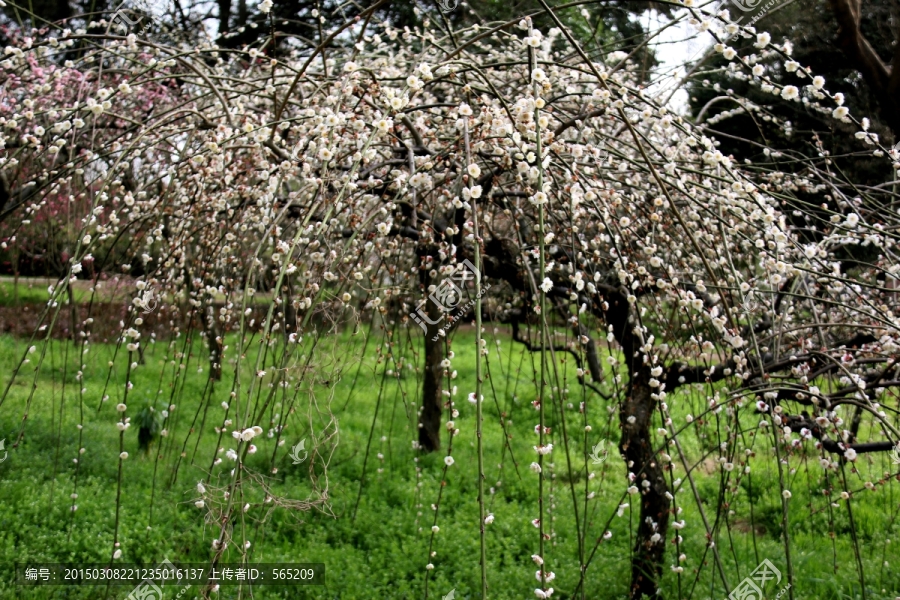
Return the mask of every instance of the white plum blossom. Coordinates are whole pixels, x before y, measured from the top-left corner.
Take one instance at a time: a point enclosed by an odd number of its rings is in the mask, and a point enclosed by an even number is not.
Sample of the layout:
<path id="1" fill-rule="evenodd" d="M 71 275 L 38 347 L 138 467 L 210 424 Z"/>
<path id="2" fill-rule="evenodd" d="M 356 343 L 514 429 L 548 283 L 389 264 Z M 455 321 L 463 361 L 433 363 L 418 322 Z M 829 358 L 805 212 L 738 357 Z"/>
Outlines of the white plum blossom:
<path id="1" fill-rule="evenodd" d="M 795 100 L 799 95 L 799 91 L 797 87 L 792 85 L 787 85 L 782 89 L 781 94 L 782 98 L 786 100 Z"/>
<path id="2" fill-rule="evenodd" d="M 758 48 L 763 48 L 768 45 L 771 41 L 771 35 L 767 32 L 762 32 L 757 34 L 756 41 L 754 45 Z"/>
<path id="3" fill-rule="evenodd" d="M 533 446 L 534 450 L 540 455 L 547 455 L 551 453 L 553 449 L 553 444 L 544 444 L 546 445 Z"/>

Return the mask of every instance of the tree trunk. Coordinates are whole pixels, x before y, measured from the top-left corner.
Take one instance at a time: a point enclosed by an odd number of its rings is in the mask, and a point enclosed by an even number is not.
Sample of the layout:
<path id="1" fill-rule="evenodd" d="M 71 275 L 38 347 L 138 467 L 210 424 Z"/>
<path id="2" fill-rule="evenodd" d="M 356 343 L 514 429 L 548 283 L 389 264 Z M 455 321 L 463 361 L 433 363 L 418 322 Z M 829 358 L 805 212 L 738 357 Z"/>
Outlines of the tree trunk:
<path id="1" fill-rule="evenodd" d="M 670 502 L 666 495 L 668 491 L 662 467 L 654 451 L 651 433 L 652 417 L 656 401 L 651 398 L 652 390 L 649 385 L 651 366 L 643 361 L 642 353 L 639 349 L 640 341 L 633 331 L 635 325 L 629 304 L 621 294 L 611 294 L 609 300 L 610 307 L 605 316 L 622 348 L 629 371 L 629 387 L 628 394 L 620 409 L 620 423 L 622 431 L 620 451 L 625 458 L 629 473 L 636 476 L 632 484 L 638 488 L 640 500 L 640 521 L 635 543 L 632 569 L 631 598 L 635 600 L 656 595 L 663 568 L 663 562 L 670 512 Z M 658 539 L 652 539 L 658 533 Z"/>
<path id="2" fill-rule="evenodd" d="M 622 293 L 608 291 L 599 298 L 593 298 L 590 305 L 595 316 L 612 326 L 614 337 L 621 346 L 629 372 L 629 385 L 628 394 L 620 409 L 620 420 L 622 435 L 619 448 L 626 461 L 629 473 L 636 475 L 632 484 L 638 488 L 640 496 L 640 522 L 637 534 L 632 562 L 632 581 L 630 597 L 635 600 L 656 594 L 662 574 L 664 554 L 670 514 L 670 501 L 666 495 L 668 490 L 664 477 L 664 471 L 653 450 L 651 433 L 652 417 L 656 402 L 651 396 L 653 389 L 649 386 L 651 365 L 644 363 L 640 339 L 634 332 L 635 322 L 630 305 Z M 512 256 L 501 244 L 495 244 L 485 263 L 492 274 L 509 282 L 514 289 L 524 291 L 528 288 Z M 602 375 L 595 353 L 587 355 L 593 379 L 599 381 Z M 601 310 L 604 298 L 608 304 L 607 310 Z M 629 423 L 629 417 L 634 417 L 634 423 Z"/>
<path id="3" fill-rule="evenodd" d="M 249 21 L 249 17 L 248 8 L 246 0 L 239 0 L 238 7 L 238 23 L 244 24 Z"/>
<path id="4" fill-rule="evenodd" d="M 70 312 L 70 339 L 77 344 L 78 340 L 76 332 L 78 328 L 78 312 L 74 294 L 72 287 L 72 283 L 68 282 L 66 286 L 66 291 Z"/>
<path id="5" fill-rule="evenodd" d="M 216 311 L 214 306 L 204 304 L 201 319 L 203 329 L 210 351 L 210 371 L 209 376 L 213 381 L 217 381 L 221 380 L 222 368 L 222 357 L 223 341 L 219 334 L 219 330 L 216 319 Z"/>
<path id="6" fill-rule="evenodd" d="M 219 29 L 218 33 L 220 37 L 229 32 L 230 17 L 231 9 L 231 0 L 218 0 Z"/>
<path id="7" fill-rule="evenodd" d="M 282 288 L 282 304 L 284 324 L 283 332 L 285 343 L 287 344 L 291 333 L 299 333 L 299 328 L 301 321 L 298 317 L 298 311 L 299 301 L 294 299 L 294 295 L 292 287 L 288 280 Z"/>
<path id="8" fill-rule="evenodd" d="M 655 596 L 661 578 L 670 511 L 664 472 L 652 447 L 653 442 L 650 432 L 654 401 L 650 397 L 651 389 L 648 384 L 649 376 L 646 366 L 631 372 L 630 392 L 620 410 L 620 420 L 623 434 L 619 449 L 625 457 L 631 473 L 637 475 L 632 485 L 638 488 L 640 495 L 640 520 L 632 564 L 631 599 L 638 600 L 645 596 Z M 628 417 L 634 417 L 634 423 L 628 423 Z M 652 541 L 655 534 L 659 535 L 657 541 Z M 645 487 L 645 482 L 649 482 L 649 487 Z"/>
<path id="9" fill-rule="evenodd" d="M 441 364 L 444 358 L 445 337 L 438 337 L 435 341 L 431 341 L 436 334 L 436 327 L 430 327 L 429 331 L 425 333 L 425 363 L 422 393 L 422 407 L 419 419 L 419 444 L 421 449 L 426 452 L 431 452 L 440 448 L 440 436 L 442 405 L 442 377 L 444 369 Z M 428 301 L 425 306 L 427 314 L 430 320 L 435 321 L 440 317 L 440 310 L 434 302 Z"/>
<path id="10" fill-rule="evenodd" d="M 863 33 L 860 26 L 861 12 L 862 7 L 861 2 L 853 0 L 828 0 L 839 26 L 837 45 L 863 77 L 866 83 L 877 99 L 882 117 L 892 130 L 896 137 L 900 137 L 900 39 L 895 40 L 891 65 L 884 63 Z"/>

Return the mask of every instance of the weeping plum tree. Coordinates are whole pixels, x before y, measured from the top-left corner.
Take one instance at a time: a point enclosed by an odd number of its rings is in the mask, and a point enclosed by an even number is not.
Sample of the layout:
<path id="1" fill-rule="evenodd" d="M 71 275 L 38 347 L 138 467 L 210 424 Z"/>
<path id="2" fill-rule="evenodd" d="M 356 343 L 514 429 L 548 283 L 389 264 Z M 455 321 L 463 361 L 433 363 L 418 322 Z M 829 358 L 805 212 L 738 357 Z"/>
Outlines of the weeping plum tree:
<path id="1" fill-rule="evenodd" d="M 637 511 L 621 535 L 633 535 L 629 596 L 653 596 L 666 584 L 666 560 L 679 595 L 708 568 L 726 594 L 737 585 L 716 542 L 730 535 L 732 510 L 746 500 L 752 459 L 772 461 L 777 477 L 787 580 L 794 583 L 789 524 L 806 510 L 790 503 L 797 465 L 815 457 L 823 496 L 848 503 L 858 489 L 883 490 L 897 477 L 860 458 L 893 449 L 900 438 L 897 428 L 896 215 L 892 184 L 861 189 L 843 178 L 826 151 L 806 157 L 789 148 L 762 148 L 759 157 L 724 156 L 713 136 L 669 107 L 671 77 L 650 81 L 624 51 L 589 57 L 546 4 L 543 10 L 558 26 L 542 32 L 527 17 L 491 28 L 398 30 L 373 18 L 375 4 L 353 21 L 333 22 L 320 39 L 291 54 L 268 57 L 255 48 L 229 52 L 201 40 L 189 52 L 129 35 L 39 32 L 21 35 L 3 62 L 3 174 L 13 192 L 28 195 L 22 214 L 33 219 L 63 196 L 86 204 L 68 274 L 53 290 L 44 321 L 52 329 L 60 308 L 53 301 L 93 262 L 127 239 L 127 253 L 142 267 L 133 304 L 138 309 L 156 301 L 199 326 L 212 353 L 202 421 L 221 406 L 216 436 L 238 440 L 228 458 L 240 467 L 198 486 L 218 527 L 211 560 L 218 561 L 235 532 L 235 489 L 261 485 L 267 499 L 277 494 L 262 477 L 242 466 L 263 416 L 278 402 L 278 390 L 291 389 L 296 407 L 333 333 L 369 317 L 375 326 L 398 321 L 423 340 L 421 392 L 415 451 L 442 451 L 441 428 L 450 430 L 445 466 L 452 465 L 453 420 L 459 415 L 450 342 L 458 323 L 475 319 L 478 386 L 468 397 L 477 410 L 482 595 L 489 595 L 482 431 L 483 407 L 497 400 L 481 369 L 492 358 L 480 321 L 510 324 L 515 342 L 537 356 L 534 406 L 537 443 L 508 442 L 533 455 L 537 597 L 553 595 L 549 485 L 563 463 L 571 485 L 579 571 L 560 574 L 556 585 L 583 599 L 598 548 L 613 535 L 609 522 L 627 509 Z M 728 14 L 684 7 L 675 18 L 692 21 L 729 63 L 724 76 L 741 78 L 762 89 L 858 128 L 858 148 L 898 167 L 897 159 L 815 74 L 799 67 L 793 84 L 768 80 L 763 65 L 789 59 L 790 46 L 730 23 Z M 623 470 L 616 482 L 622 498 L 599 530 L 586 508 L 596 492 L 586 456 L 599 440 L 591 425 L 612 414 Z M 337 425 L 311 401 L 308 419 L 321 444 L 310 466 L 326 482 L 313 499 L 281 505 L 302 510 L 327 504 L 327 462 Z M 141 342 L 143 320 L 133 308 L 119 340 L 129 361 Z M 716 505 L 705 503 L 696 486 L 699 466 L 722 483 Z M 163 432 L 186 448 L 196 427 L 164 421 Z M 288 406 L 269 420 L 273 466 Z M 740 57 L 728 44 L 733 36 L 753 36 L 758 54 Z M 573 360 L 581 399 L 567 387 L 563 360 Z M 687 547 L 684 527 L 699 529 L 707 545 Z M 129 426 L 126 397 L 114 417 L 122 435 Z M 172 344 L 176 378 L 186 355 Z M 228 330 L 238 333 L 237 349 L 224 342 Z M 166 455 L 177 470 L 184 452 Z M 685 523 L 684 507 L 697 514 L 697 522 Z M 762 127 L 787 127 L 771 117 Z M 253 375 L 248 390 L 241 369 Z M 15 225 L 4 234 L 15 244 Z"/>
<path id="2" fill-rule="evenodd" d="M 628 467 L 629 493 L 640 495 L 640 517 L 632 568 L 632 595 L 654 595 L 662 572 L 664 545 L 673 510 L 667 463 L 684 459 L 668 409 L 666 398 L 683 386 L 703 384 L 715 390 L 699 423 L 727 409 L 725 423 L 738 422 L 740 410 L 770 415 L 776 444 L 787 443 L 786 454 L 798 445 L 793 433 L 816 442 L 829 469 L 838 467 L 831 454 L 854 460 L 858 452 L 892 450 L 897 437 L 888 426 L 885 441 L 860 443 L 855 439 L 865 408 L 858 408 L 848 437 L 833 402 L 810 384 L 809 372 L 821 377 L 856 359 L 847 351 L 867 354 L 866 364 L 892 368 L 893 336 L 878 324 L 890 321 L 891 238 L 884 217 L 873 218 L 892 195 L 852 199 L 852 183 L 840 181 L 823 162 L 797 157 L 806 167 L 800 174 L 779 172 L 777 163 L 743 166 L 716 150 L 716 141 L 669 111 L 633 80 L 625 55 L 611 55 L 607 64 L 592 64 L 582 52 L 566 62 L 553 49 L 570 54 L 575 41 L 556 28 L 546 38 L 524 21 L 520 41 L 529 57 L 510 70 L 514 56 L 460 60 L 442 73 L 420 65 L 407 84 L 421 87 L 428 109 L 453 95 L 441 89 L 440 75 L 450 73 L 466 95 L 457 109 L 440 119 L 405 108 L 395 161 L 402 165 L 404 148 L 421 148 L 421 159 L 411 151 L 409 171 L 394 168 L 395 183 L 384 188 L 394 200 L 406 190 L 415 208 L 400 212 L 391 232 L 431 247 L 417 256 L 425 287 L 440 272 L 450 275 L 459 262 L 474 257 L 473 213 L 485 228 L 477 243 L 484 256 L 484 277 L 506 283 L 495 319 L 538 324 L 538 343 L 521 340 L 532 350 L 548 352 L 552 320 L 574 326 L 576 341 L 557 350 L 575 355 L 583 383 L 618 408 L 621 431 L 620 449 Z M 419 442 L 427 450 L 436 450 L 442 406 L 452 406 L 435 381 L 451 369 L 431 337 L 437 325 L 426 329 L 426 369 Z M 820 77 L 802 89 L 760 78 L 757 58 L 733 61 L 728 71 L 788 100 L 811 100 L 812 109 L 848 121 L 838 95 L 829 107 Z M 605 337 L 615 376 L 605 394 L 596 339 Z M 784 60 L 790 50 L 759 34 L 756 44 L 766 61 Z M 737 425 L 719 448 L 728 471 L 734 468 Z M 885 378 L 887 371 L 843 373 L 845 396 L 865 377 Z M 717 47 L 727 58 L 736 59 L 724 42 L 737 27 L 720 21 Z M 412 315 L 417 324 L 437 322 L 435 294 L 429 296 L 431 312 Z M 435 60 L 475 52 L 463 44 L 452 52 L 437 45 Z M 867 413 L 879 423 L 886 416 L 873 401 Z M 475 157 L 470 163 L 447 161 L 445 154 Z M 723 569 L 717 548 L 710 546 L 719 570 Z M 455 139 L 450 151 L 435 141 Z M 825 199 L 813 212 L 810 197 Z M 875 146 L 876 136 L 856 136 Z M 709 537 L 716 525 L 704 519 Z M 496 94 L 518 86 L 518 94 Z M 832 276 L 853 281 L 831 283 Z M 785 533 L 788 500 L 784 497 Z M 806 222 L 795 223 L 799 210 Z"/>

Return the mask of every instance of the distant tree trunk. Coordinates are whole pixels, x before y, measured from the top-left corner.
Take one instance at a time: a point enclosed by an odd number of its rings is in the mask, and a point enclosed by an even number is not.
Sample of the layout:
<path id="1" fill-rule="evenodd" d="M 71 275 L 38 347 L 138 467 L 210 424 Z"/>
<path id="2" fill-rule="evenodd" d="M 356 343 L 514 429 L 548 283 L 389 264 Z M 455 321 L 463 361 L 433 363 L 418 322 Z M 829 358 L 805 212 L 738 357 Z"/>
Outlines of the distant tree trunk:
<path id="1" fill-rule="evenodd" d="M 213 381 L 217 381 L 221 380 L 222 366 L 222 353 L 223 345 L 216 319 L 216 311 L 213 305 L 204 303 L 201 314 L 201 319 L 204 335 L 206 338 L 210 351 L 210 371 L 209 376 Z"/>
<path id="2" fill-rule="evenodd" d="M 242 24 L 246 24 L 248 22 L 249 16 L 247 4 L 246 0 L 239 0 L 238 7 L 238 22 Z"/>
<path id="3" fill-rule="evenodd" d="M 218 33 L 220 37 L 229 32 L 229 28 L 231 8 L 231 0 L 218 0 L 219 31 Z"/>
<path id="4" fill-rule="evenodd" d="M 888 64 L 884 63 L 860 29 L 860 21 L 863 0 L 829 0 L 832 11 L 839 25 L 837 45 L 855 68 L 859 71 L 877 99 L 882 116 L 897 137 L 900 137 L 900 36 L 895 36 L 892 63 Z"/>
<path id="5" fill-rule="evenodd" d="M 282 288 L 282 302 L 284 323 L 285 323 L 283 330 L 285 342 L 286 344 L 291 333 L 298 333 L 300 322 L 298 318 L 298 311 L 299 301 L 293 299 L 294 295 L 292 287 L 288 281 Z"/>
<path id="6" fill-rule="evenodd" d="M 19 280 L 19 250 L 18 245 L 15 245 L 12 252 L 13 256 L 12 262 L 14 271 L 14 306 L 18 307 L 19 303 L 19 294 L 18 290 Z M 2 202 L 2 197 L 0 197 L 0 202 Z M 2 204 L 0 204 L 0 208 L 2 208 Z M 1 178 L 0 182 L 2 182 Z M 2 189 L 1 185 L 0 189 Z"/>
<path id="7" fill-rule="evenodd" d="M 206 340 L 210 351 L 209 360 L 210 371 L 209 376 L 213 381 L 221 380 L 223 345 L 223 340 L 220 334 L 215 306 L 206 300 L 206 294 L 201 291 L 202 285 L 202 279 L 195 279 L 188 267 L 185 273 L 185 282 L 188 299 L 190 298 L 192 289 L 198 292 L 200 302 L 196 313 L 200 323 L 202 335 Z M 191 250 L 190 244 L 187 246 L 188 254 Z"/>
<path id="8" fill-rule="evenodd" d="M 66 286 L 66 290 L 70 313 L 70 339 L 77 343 L 77 338 L 76 331 L 78 323 L 78 312 L 72 287 L 72 283 L 70 281 Z"/>

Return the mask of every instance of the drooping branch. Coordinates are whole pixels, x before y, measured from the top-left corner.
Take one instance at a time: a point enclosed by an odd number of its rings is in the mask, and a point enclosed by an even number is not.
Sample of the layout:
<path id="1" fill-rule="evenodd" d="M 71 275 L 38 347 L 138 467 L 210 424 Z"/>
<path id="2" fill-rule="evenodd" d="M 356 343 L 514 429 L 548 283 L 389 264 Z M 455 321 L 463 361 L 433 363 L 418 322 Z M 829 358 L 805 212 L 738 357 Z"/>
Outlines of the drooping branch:
<path id="1" fill-rule="evenodd" d="M 897 447 L 895 442 L 886 441 L 882 442 L 849 443 L 839 442 L 828 438 L 818 424 L 804 415 L 800 416 L 787 415 L 782 417 L 782 423 L 796 433 L 803 433 L 807 432 L 821 444 L 822 448 L 828 452 L 836 454 L 844 454 L 846 450 L 851 449 L 858 454 L 876 452 L 883 452 L 890 451 Z"/>

